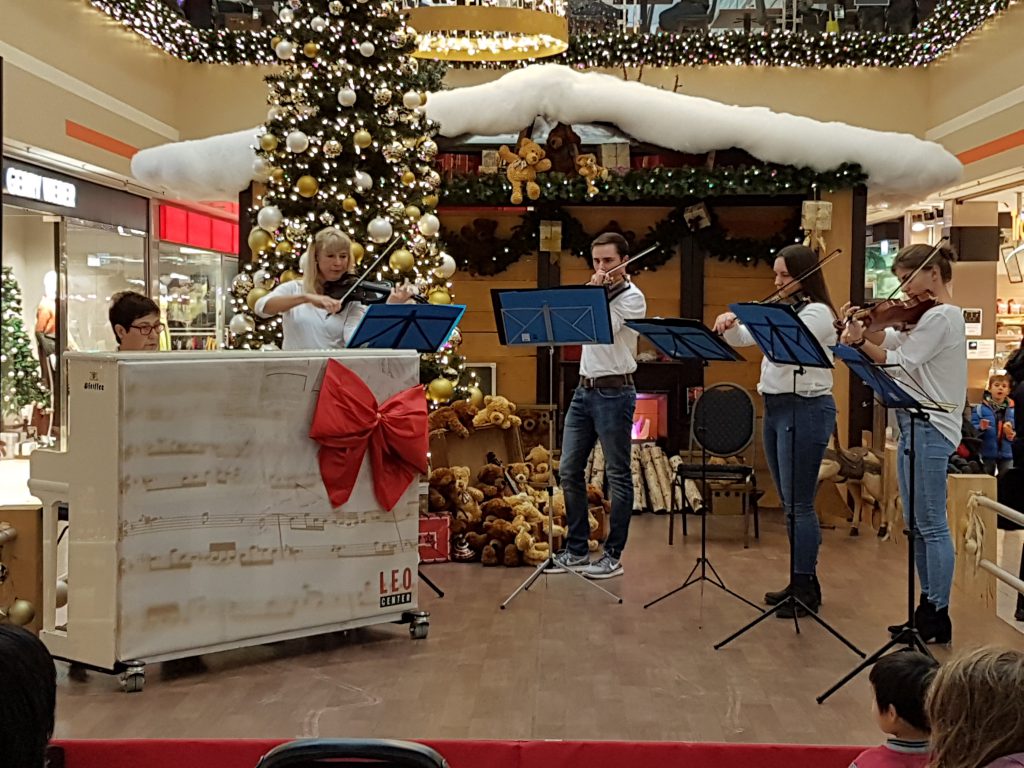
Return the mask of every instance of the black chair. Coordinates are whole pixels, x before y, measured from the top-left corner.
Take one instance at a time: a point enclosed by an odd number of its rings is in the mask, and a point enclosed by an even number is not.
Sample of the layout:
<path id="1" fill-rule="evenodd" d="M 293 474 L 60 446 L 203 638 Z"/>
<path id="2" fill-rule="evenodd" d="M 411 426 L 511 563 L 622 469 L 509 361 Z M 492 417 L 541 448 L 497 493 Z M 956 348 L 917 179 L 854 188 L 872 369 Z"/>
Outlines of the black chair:
<path id="1" fill-rule="evenodd" d="M 408 741 L 365 739 L 310 739 L 290 742 L 277 746 L 260 759 L 257 768 L 315 768 L 343 763 L 354 763 L 374 768 L 449 768 L 443 757 L 430 747 Z"/>
<path id="2" fill-rule="evenodd" d="M 719 383 L 706 389 L 696 402 L 692 414 L 688 457 L 677 469 L 676 475 L 680 483 L 688 479 L 699 483 L 704 505 L 709 513 L 714 514 L 714 499 L 716 494 L 737 494 L 741 500 L 741 511 L 745 524 L 745 546 L 749 545 L 750 520 L 753 519 L 754 537 L 759 540 L 759 518 L 757 501 L 762 494 L 757 488 L 754 460 L 754 436 L 756 413 L 753 400 L 745 389 L 734 383 Z M 687 513 L 681 510 L 683 535 L 687 535 Z M 727 463 L 712 463 L 704 457 L 724 458 Z M 670 512 L 670 534 L 676 509 L 674 503 Z M 697 514 L 701 510 L 689 510 Z"/>

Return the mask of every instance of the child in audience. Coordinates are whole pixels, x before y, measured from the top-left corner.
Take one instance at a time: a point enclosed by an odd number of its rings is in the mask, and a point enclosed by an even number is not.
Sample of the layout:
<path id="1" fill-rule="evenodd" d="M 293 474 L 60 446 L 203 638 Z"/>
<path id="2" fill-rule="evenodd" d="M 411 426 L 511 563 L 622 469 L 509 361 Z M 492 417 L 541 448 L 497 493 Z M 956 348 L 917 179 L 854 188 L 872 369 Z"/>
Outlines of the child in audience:
<path id="1" fill-rule="evenodd" d="M 1013 454 L 1012 447 L 1015 437 L 1014 422 L 1015 424 L 1014 403 L 1009 397 L 1011 386 L 1011 378 L 1005 374 L 994 374 L 990 378 L 983 402 L 972 409 L 972 425 L 979 430 L 982 441 L 981 452 L 986 473 L 992 475 L 1000 474 L 1013 467 Z"/>
<path id="2" fill-rule="evenodd" d="M 885 744 L 864 751 L 851 763 L 851 768 L 926 768 L 929 755 L 929 724 L 924 710 L 927 691 L 938 665 L 933 659 L 921 653 L 905 651 L 882 657 L 873 666 L 869 676 L 874 695 L 872 709 L 881 730 L 890 737 Z"/>
<path id="3" fill-rule="evenodd" d="M 964 655 L 945 664 L 936 675 L 927 702 L 927 713 L 932 729 L 932 756 L 930 768 L 1024 768 L 1024 651 L 994 648 L 983 648 Z"/>

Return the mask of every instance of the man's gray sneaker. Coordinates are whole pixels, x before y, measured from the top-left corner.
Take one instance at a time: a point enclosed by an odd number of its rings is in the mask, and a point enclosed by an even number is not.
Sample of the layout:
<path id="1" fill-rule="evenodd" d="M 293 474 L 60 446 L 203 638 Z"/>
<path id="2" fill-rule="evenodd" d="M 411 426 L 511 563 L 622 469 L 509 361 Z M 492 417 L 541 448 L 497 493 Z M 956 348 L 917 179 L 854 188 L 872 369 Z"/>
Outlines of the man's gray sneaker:
<path id="1" fill-rule="evenodd" d="M 568 550 L 563 550 L 555 554 L 553 560 L 553 564 L 549 564 L 545 571 L 549 573 L 559 573 L 567 570 L 580 571 L 590 566 L 590 558 L 589 553 L 582 555 L 577 555 L 572 553 Z"/>
<path id="2" fill-rule="evenodd" d="M 585 577 L 592 579 L 606 579 L 616 577 L 622 575 L 624 570 L 619 559 L 613 557 L 606 552 L 601 558 L 584 568 L 582 572 Z"/>

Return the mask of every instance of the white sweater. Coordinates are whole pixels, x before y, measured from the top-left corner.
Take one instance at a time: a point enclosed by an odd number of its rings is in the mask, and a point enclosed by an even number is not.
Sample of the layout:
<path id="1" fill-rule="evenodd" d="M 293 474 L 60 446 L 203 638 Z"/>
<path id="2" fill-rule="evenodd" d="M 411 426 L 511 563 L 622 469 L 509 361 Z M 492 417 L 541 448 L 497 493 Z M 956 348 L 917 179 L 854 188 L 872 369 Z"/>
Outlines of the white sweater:
<path id="1" fill-rule="evenodd" d="M 319 350 L 345 347 L 367 310 L 366 306 L 356 302 L 350 302 L 340 313 L 328 316 L 325 310 L 308 303 L 301 304 L 281 314 L 284 334 L 282 349 L 287 351 L 300 350 Z M 255 313 L 265 318 L 273 316 L 264 311 L 267 302 L 274 297 L 289 297 L 301 295 L 304 291 L 301 279 L 280 284 L 271 292 L 256 302 Z"/>
<path id="2" fill-rule="evenodd" d="M 644 295 L 632 282 L 629 287 L 609 303 L 613 338 L 613 343 L 608 345 L 597 345 L 589 344 L 583 346 L 580 361 L 580 376 L 587 378 L 633 373 L 637 369 L 636 358 L 638 333 L 624 324 L 626 319 L 642 319 L 646 314 L 646 301 Z"/>
<path id="3" fill-rule="evenodd" d="M 833 360 L 832 346 L 837 343 L 837 333 L 833 324 L 835 319 L 830 308 L 822 303 L 810 303 L 801 309 L 798 315 L 824 349 L 829 361 Z M 794 393 L 794 373 L 796 366 L 774 364 L 765 357 L 762 361 L 758 390 L 762 395 Z M 808 368 L 796 379 L 796 394 L 809 397 L 831 394 L 833 383 L 832 368 Z M 754 337 L 741 322 L 723 332 L 724 339 L 733 346 L 750 346 L 755 344 Z"/>
<path id="4" fill-rule="evenodd" d="M 926 311 L 917 324 L 908 333 L 887 329 L 881 346 L 887 350 L 887 364 L 902 366 L 903 371 L 891 370 L 892 376 L 910 383 L 904 388 L 918 397 L 920 392 L 937 402 L 955 406 L 950 413 L 929 412 L 930 422 L 956 447 L 962 439 L 962 414 L 966 399 L 967 381 L 966 336 L 962 308 L 948 304 L 940 304 Z"/>

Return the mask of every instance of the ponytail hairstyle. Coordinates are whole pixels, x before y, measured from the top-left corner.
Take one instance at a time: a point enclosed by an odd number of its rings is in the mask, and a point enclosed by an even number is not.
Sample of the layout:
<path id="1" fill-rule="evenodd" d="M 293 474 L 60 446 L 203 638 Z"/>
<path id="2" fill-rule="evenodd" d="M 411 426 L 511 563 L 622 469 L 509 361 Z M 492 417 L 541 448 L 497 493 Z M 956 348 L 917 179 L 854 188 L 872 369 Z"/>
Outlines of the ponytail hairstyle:
<path id="1" fill-rule="evenodd" d="M 318 231 L 300 260 L 300 268 L 302 272 L 303 289 L 304 293 L 323 293 L 323 286 L 319 272 L 317 257 L 328 247 L 337 243 L 343 252 L 349 254 L 350 262 L 349 271 L 353 271 L 354 264 L 351 259 L 351 241 L 349 237 L 336 227 L 330 226 Z"/>
<path id="2" fill-rule="evenodd" d="M 955 252 L 946 242 L 937 247 L 924 244 L 918 244 L 906 246 L 900 249 L 893 261 L 892 270 L 894 274 L 897 268 L 913 271 L 920 267 L 931 254 L 935 252 L 924 269 L 937 268 L 943 283 L 948 284 L 952 279 L 952 263 L 958 259 Z"/>
<path id="3" fill-rule="evenodd" d="M 785 247 L 778 252 L 777 257 L 781 257 L 784 261 L 791 280 L 795 279 L 818 265 L 819 257 L 816 251 L 804 245 L 795 244 Z M 838 316 L 822 273 L 820 269 L 805 278 L 800 280 L 802 291 L 813 303 L 822 303 L 829 307 L 834 316 Z"/>

